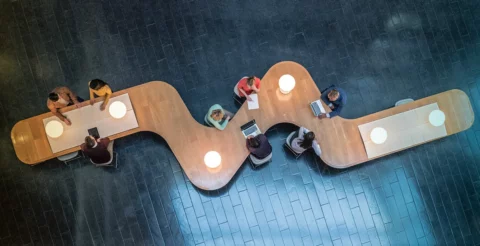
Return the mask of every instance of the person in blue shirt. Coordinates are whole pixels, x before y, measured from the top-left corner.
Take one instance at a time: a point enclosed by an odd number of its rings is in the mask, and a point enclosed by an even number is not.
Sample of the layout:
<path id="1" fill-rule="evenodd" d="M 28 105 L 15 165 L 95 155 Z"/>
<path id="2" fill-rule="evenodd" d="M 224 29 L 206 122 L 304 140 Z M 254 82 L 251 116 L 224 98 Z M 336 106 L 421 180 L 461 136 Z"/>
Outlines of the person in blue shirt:
<path id="1" fill-rule="evenodd" d="M 318 118 L 322 119 L 325 118 L 331 118 L 336 116 L 339 115 L 345 105 L 347 101 L 347 96 L 344 90 L 340 88 L 333 85 L 325 89 L 322 93 L 321 98 L 323 101 L 332 111 L 329 113 L 319 115 Z"/>

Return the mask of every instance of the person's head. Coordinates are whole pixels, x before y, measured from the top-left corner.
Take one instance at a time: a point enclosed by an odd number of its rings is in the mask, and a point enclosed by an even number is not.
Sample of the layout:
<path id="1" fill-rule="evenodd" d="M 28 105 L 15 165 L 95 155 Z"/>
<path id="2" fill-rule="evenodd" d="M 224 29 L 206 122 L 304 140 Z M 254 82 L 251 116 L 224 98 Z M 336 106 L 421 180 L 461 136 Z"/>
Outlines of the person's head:
<path id="1" fill-rule="evenodd" d="M 331 90 L 328 94 L 328 99 L 331 101 L 335 101 L 339 98 L 340 94 L 338 90 L 335 89 Z"/>
<path id="2" fill-rule="evenodd" d="M 300 143 L 300 146 L 305 149 L 310 148 L 312 145 L 312 143 L 315 138 L 315 134 L 311 131 L 309 132 L 304 134 L 303 139 Z"/>
<path id="3" fill-rule="evenodd" d="M 57 93 L 52 92 L 50 93 L 49 93 L 48 97 L 51 101 L 55 102 L 58 101 L 59 97 Z"/>
<path id="4" fill-rule="evenodd" d="M 257 138 L 249 136 L 247 139 L 247 142 L 248 146 L 252 147 L 253 148 L 258 148 L 260 145 L 260 143 Z"/>
<path id="5" fill-rule="evenodd" d="M 105 86 L 106 84 L 107 86 L 107 83 L 99 79 L 93 79 L 91 82 L 90 80 L 89 87 L 94 90 L 98 90 Z"/>
<path id="6" fill-rule="evenodd" d="M 255 81 L 255 77 L 253 76 L 251 76 L 247 78 L 247 84 L 249 88 L 253 87 Z"/>
<path id="7" fill-rule="evenodd" d="M 222 120 L 222 119 L 224 115 L 223 111 L 219 109 L 215 109 L 217 110 L 213 110 L 210 116 L 210 117 L 216 121 L 218 121 Z"/>
<path id="8" fill-rule="evenodd" d="M 89 135 L 90 136 L 86 136 L 85 139 L 85 143 L 88 148 L 92 148 L 94 147 L 96 143 L 96 139 L 94 137 Z"/>

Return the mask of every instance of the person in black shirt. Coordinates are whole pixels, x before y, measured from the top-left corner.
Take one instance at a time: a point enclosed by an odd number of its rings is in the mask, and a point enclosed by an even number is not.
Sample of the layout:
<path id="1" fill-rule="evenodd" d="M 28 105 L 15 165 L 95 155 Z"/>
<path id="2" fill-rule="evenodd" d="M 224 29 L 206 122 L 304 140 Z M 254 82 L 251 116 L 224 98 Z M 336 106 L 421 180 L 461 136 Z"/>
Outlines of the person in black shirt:
<path id="1" fill-rule="evenodd" d="M 259 159 L 263 159 L 269 156 L 272 152 L 272 148 L 267 138 L 264 134 L 260 134 L 254 137 L 250 136 L 249 136 L 246 141 L 247 141 L 247 148 L 252 155 L 256 158 Z"/>

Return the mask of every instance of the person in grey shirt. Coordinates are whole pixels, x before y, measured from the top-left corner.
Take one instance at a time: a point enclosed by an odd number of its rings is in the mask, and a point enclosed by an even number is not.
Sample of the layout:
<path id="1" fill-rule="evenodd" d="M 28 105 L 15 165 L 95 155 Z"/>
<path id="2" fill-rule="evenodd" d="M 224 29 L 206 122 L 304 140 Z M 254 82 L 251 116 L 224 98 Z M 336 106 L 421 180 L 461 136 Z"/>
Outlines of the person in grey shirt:
<path id="1" fill-rule="evenodd" d="M 306 149 L 313 148 L 314 152 L 319 156 L 321 155 L 321 151 L 320 147 L 318 143 L 315 139 L 315 134 L 311 131 L 303 127 L 300 127 L 299 131 L 298 129 L 298 134 L 294 135 L 290 140 L 290 143 L 288 143 L 292 150 L 299 154 L 303 153 Z"/>

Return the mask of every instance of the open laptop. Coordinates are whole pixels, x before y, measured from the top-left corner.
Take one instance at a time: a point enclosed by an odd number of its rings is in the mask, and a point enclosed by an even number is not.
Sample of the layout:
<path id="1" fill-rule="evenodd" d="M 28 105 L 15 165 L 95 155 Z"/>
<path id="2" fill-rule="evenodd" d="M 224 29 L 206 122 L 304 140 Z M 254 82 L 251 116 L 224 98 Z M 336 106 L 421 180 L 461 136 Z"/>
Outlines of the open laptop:
<path id="1" fill-rule="evenodd" d="M 255 137 L 256 136 L 259 134 L 261 134 L 261 132 L 256 123 L 255 120 L 253 120 L 245 124 L 240 127 L 243 134 L 246 139 L 249 136 Z"/>
<path id="2" fill-rule="evenodd" d="M 326 112 L 320 100 L 316 100 L 310 104 L 310 106 L 315 117 L 316 117 L 322 114 L 325 114 Z"/>

